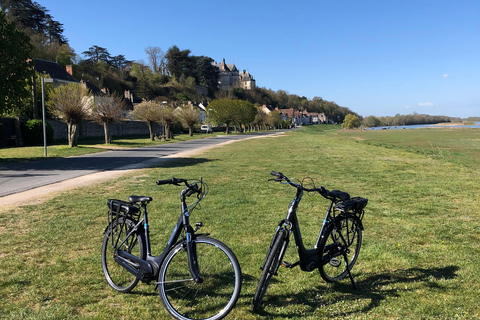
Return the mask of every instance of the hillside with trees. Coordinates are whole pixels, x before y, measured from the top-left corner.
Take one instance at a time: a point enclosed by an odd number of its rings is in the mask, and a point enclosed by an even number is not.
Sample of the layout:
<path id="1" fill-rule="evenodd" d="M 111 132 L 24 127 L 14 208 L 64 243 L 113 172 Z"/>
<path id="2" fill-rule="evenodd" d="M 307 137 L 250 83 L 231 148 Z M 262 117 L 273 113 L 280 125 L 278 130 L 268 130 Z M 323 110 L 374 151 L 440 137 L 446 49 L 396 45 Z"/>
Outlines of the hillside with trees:
<path id="1" fill-rule="evenodd" d="M 171 105 L 182 105 L 189 101 L 196 103 L 206 103 L 214 99 L 230 99 L 247 101 L 257 106 L 268 105 L 282 109 L 293 108 L 294 110 L 324 113 L 330 121 L 341 123 L 346 115 L 354 112 L 333 102 L 316 97 L 311 100 L 282 90 L 275 91 L 264 88 L 249 90 L 234 88 L 223 90 L 218 90 L 218 69 L 212 64 L 215 60 L 206 56 L 197 56 L 187 49 L 181 49 L 174 45 L 164 52 L 160 47 L 152 46 L 145 48 L 145 53 L 148 63 L 128 60 L 124 55 L 111 55 L 108 49 L 95 44 L 78 54 L 69 46 L 68 41 L 63 34 L 63 25 L 48 13 L 48 9 L 31 0 L 0 0 L 0 7 L 9 23 L 13 23 L 21 34 L 30 39 L 31 52 L 26 47 L 24 51 L 32 58 L 55 61 L 64 67 L 68 65 L 73 65 L 73 75 L 76 79 L 87 81 L 99 88 L 105 88 L 108 92 L 122 94 L 127 90 L 140 100 L 170 101 Z M 22 102 L 26 107 L 17 109 L 26 110 L 31 103 L 25 94 Z M 23 112 L 22 116 L 32 116 Z M 10 60 L 6 56 L 4 61 Z"/>

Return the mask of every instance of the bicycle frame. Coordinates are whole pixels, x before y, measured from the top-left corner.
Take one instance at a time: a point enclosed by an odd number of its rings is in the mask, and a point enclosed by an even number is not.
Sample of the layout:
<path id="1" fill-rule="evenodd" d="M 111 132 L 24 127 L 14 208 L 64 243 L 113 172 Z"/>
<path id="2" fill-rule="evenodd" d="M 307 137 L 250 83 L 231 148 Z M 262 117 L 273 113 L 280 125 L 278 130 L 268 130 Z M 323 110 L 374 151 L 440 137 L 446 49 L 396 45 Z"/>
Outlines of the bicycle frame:
<path id="1" fill-rule="evenodd" d="M 132 230 L 128 233 L 118 247 L 120 247 L 128 238 L 131 235 L 139 230 L 144 233 L 146 248 L 146 260 L 142 259 L 123 250 L 118 250 L 114 259 L 119 264 L 142 281 L 148 282 L 157 278 L 160 267 L 166 255 L 174 246 L 177 242 L 183 229 L 186 235 L 186 245 L 189 267 L 193 280 L 199 283 L 203 282 L 198 266 L 196 252 L 193 240 L 195 237 L 195 231 L 202 225 L 197 223 L 197 229 L 195 230 L 190 226 L 189 219 L 190 214 L 186 202 L 187 193 L 189 189 L 187 188 L 181 192 L 181 213 L 164 250 L 159 256 L 153 256 L 151 252 L 151 248 L 149 230 L 147 206 L 146 202 L 141 203 L 143 214 L 143 218 L 139 220 Z"/>
<path id="2" fill-rule="evenodd" d="M 330 223 L 332 210 L 335 201 L 331 201 L 326 214 L 315 245 L 313 249 L 306 249 L 304 245 L 296 212 L 299 204 L 303 195 L 303 188 L 297 186 L 297 191 L 294 199 L 290 204 L 286 218 L 280 222 L 277 230 L 283 227 L 288 231 L 286 240 L 282 248 L 280 256 L 283 257 L 284 254 L 289 241 L 290 234 L 293 233 L 294 238 L 299 258 L 298 262 L 291 265 L 291 268 L 299 264 L 302 271 L 312 271 L 322 263 L 329 263 L 326 261 L 322 261 L 317 249 L 321 240 L 323 239 L 326 226 Z"/>

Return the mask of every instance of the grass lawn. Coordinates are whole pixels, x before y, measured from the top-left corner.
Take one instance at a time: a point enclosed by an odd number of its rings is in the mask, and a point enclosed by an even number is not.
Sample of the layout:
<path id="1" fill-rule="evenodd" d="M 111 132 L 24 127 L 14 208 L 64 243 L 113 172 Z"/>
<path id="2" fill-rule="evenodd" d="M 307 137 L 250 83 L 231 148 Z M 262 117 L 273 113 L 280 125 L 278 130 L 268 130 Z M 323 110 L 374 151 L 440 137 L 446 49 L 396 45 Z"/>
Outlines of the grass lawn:
<path id="1" fill-rule="evenodd" d="M 64 193 L 44 204 L 24 207 L 0 215 L 0 319 L 170 319 L 152 285 L 140 283 L 130 294 L 115 293 L 107 284 L 101 270 L 100 250 L 107 219 L 106 198 L 125 199 L 132 194 L 153 196 L 154 200 L 150 205 L 150 226 L 154 253 L 161 252 L 179 215 L 179 186 L 156 186 L 155 181 L 173 176 L 187 178 L 202 178 L 210 185 L 210 193 L 202 203 L 201 210 L 194 211 L 190 222 L 203 221 L 202 231 L 228 244 L 236 254 L 242 267 L 244 281 L 241 297 L 228 319 L 480 319 L 480 207 L 479 130 L 437 129 L 377 131 L 341 131 L 337 126 L 313 126 L 278 137 L 241 141 L 155 168 L 140 170 L 116 180 Z M 363 246 L 353 272 L 359 290 L 353 290 L 348 279 L 332 284 L 324 283 L 317 271 L 306 273 L 298 269 L 282 269 L 272 281 L 259 314 L 252 314 L 249 310 L 265 255 L 278 222 L 285 217 L 288 204 L 293 199 L 295 190 L 291 187 L 268 181 L 270 170 L 280 171 L 290 177 L 302 178 L 307 176 L 329 189 L 339 189 L 369 199 L 364 220 Z M 305 195 L 299 209 L 299 218 L 305 246 L 313 246 L 328 202 L 318 195 Z M 295 262 L 296 254 L 293 239 L 284 260 Z"/>

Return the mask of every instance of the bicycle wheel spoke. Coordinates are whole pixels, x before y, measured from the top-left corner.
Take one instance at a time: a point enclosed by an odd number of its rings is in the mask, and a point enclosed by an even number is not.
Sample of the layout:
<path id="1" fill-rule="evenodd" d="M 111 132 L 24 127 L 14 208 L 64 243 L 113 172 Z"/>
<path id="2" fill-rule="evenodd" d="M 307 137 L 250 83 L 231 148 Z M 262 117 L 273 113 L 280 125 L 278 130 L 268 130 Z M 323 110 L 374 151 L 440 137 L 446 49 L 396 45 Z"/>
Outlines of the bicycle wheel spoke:
<path id="1" fill-rule="evenodd" d="M 337 219 L 335 226 L 326 231 L 330 233 L 326 238 L 325 242 L 320 245 L 320 250 L 322 257 L 327 256 L 330 260 L 318 269 L 323 279 L 327 281 L 327 282 L 338 281 L 344 278 L 353 267 L 357 259 L 361 244 L 361 231 L 360 227 L 353 216 L 343 216 Z"/>
<path id="2" fill-rule="evenodd" d="M 210 238 L 202 239 L 196 241 L 197 256 L 200 273 L 203 279 L 203 283 L 198 283 L 193 280 L 189 269 L 187 252 L 178 246 L 168 254 L 161 268 L 159 278 L 159 294 L 167 310 L 177 319 L 220 319 L 228 313 L 237 301 L 240 287 L 238 262 L 232 263 L 231 251 L 219 247 L 217 243 Z"/>
<path id="3" fill-rule="evenodd" d="M 111 287 L 116 290 L 122 292 L 129 292 L 135 287 L 139 280 L 115 261 L 115 257 L 117 250 L 122 250 L 132 254 L 141 258 L 145 258 L 145 254 L 143 248 L 143 242 L 139 240 L 140 234 L 134 233 L 118 248 L 113 246 L 114 243 L 120 244 L 128 234 L 128 230 L 135 225 L 133 221 L 125 218 L 120 218 L 114 222 L 122 225 L 121 226 L 115 225 L 110 226 L 105 235 L 102 247 L 102 266 L 106 280 Z M 124 262 L 134 267 L 139 267 L 136 263 L 125 258 Z"/>

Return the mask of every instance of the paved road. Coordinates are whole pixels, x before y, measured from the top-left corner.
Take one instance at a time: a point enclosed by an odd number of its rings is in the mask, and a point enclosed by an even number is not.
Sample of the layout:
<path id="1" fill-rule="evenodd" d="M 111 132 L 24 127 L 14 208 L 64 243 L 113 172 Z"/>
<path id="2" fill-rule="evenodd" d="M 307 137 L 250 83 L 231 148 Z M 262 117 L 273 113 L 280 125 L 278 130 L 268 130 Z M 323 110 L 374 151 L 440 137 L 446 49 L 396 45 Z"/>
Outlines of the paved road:
<path id="1" fill-rule="evenodd" d="M 66 180 L 103 171 L 147 167 L 153 166 L 165 160 L 164 157 L 178 153 L 216 145 L 225 142 L 255 137 L 272 135 L 279 133 L 279 131 L 253 134 L 221 136 L 211 138 L 199 139 L 183 142 L 124 150 L 117 150 L 66 158 L 50 159 L 24 163 L 0 164 L 0 197 L 9 195 Z"/>

